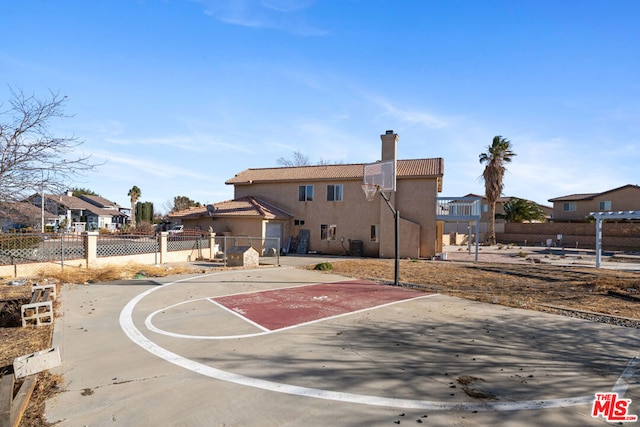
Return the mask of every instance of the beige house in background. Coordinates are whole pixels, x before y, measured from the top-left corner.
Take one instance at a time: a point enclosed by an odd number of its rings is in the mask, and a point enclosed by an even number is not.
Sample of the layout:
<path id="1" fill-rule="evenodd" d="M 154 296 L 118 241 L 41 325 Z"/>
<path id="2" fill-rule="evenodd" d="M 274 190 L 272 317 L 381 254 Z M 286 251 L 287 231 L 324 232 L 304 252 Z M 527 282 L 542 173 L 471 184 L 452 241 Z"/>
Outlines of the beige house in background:
<path id="1" fill-rule="evenodd" d="M 628 184 L 621 187 L 616 188 L 599 193 L 575 194 L 549 199 L 549 202 L 553 203 L 553 212 L 552 221 L 559 222 L 583 221 L 593 212 L 618 211 L 640 211 L 640 186 Z"/>
<path id="2" fill-rule="evenodd" d="M 280 237 L 284 248 L 304 240 L 308 251 L 327 254 L 345 254 L 358 247 L 364 256 L 391 258 L 395 256 L 395 230 L 393 213 L 378 193 L 373 201 L 368 203 L 362 190 L 364 163 L 309 166 L 247 169 L 225 182 L 234 186 L 234 200 L 214 204 L 215 209 L 210 216 L 206 207 L 195 208 L 170 215 L 173 220 L 181 220 L 185 227 L 199 227 L 204 230 L 212 229 L 215 233 L 235 236 Z M 396 191 L 389 194 L 392 204 L 400 212 L 400 257 L 433 257 L 438 251 L 439 236 L 435 217 L 437 196 L 442 189 L 444 162 L 443 158 L 396 160 L 399 135 L 390 131 L 382 135 L 382 161 L 396 161 Z M 300 238 L 308 234 L 308 241 Z"/>

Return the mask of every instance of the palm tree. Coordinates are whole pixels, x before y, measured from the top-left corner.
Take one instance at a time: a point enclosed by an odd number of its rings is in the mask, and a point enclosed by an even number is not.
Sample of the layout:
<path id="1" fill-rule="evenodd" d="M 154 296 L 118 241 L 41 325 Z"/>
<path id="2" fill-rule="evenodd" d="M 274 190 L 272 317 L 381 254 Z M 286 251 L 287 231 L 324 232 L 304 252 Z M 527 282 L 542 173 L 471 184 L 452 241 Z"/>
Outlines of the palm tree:
<path id="1" fill-rule="evenodd" d="M 487 147 L 487 152 L 479 154 L 479 160 L 481 164 L 486 164 L 482 177 L 483 177 L 485 185 L 485 192 L 489 207 L 489 218 L 488 245 L 495 245 L 496 241 L 495 232 L 495 208 L 496 202 L 502 194 L 503 188 L 503 177 L 506 170 L 505 164 L 511 162 L 512 158 L 516 155 L 511 149 L 511 142 L 501 136 L 495 136 L 491 145 Z"/>
<path id="2" fill-rule="evenodd" d="M 129 191 L 128 194 L 129 198 L 130 196 L 131 208 L 131 217 L 130 215 L 132 229 L 136 227 L 135 210 L 135 205 L 137 201 L 140 197 L 141 196 L 141 192 L 140 188 L 134 185 Z"/>
<path id="3" fill-rule="evenodd" d="M 521 223 L 527 221 L 545 221 L 546 218 L 544 212 L 539 205 L 532 201 L 517 198 L 513 198 L 503 204 L 504 214 L 496 214 L 497 218 L 505 219 L 508 222 L 516 222 Z"/>

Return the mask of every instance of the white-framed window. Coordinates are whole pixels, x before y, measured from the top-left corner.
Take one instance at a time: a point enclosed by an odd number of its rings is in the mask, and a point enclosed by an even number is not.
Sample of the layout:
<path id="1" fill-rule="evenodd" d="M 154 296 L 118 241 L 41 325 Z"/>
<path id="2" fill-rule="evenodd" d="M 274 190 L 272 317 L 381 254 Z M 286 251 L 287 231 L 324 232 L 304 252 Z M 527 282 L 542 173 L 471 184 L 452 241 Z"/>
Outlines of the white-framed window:
<path id="1" fill-rule="evenodd" d="M 313 201 L 314 191 L 314 186 L 312 185 L 302 185 L 300 186 L 299 187 L 299 201 Z"/>
<path id="2" fill-rule="evenodd" d="M 370 241 L 374 242 L 378 242 L 379 240 L 379 225 L 375 224 L 370 226 Z"/>
<path id="3" fill-rule="evenodd" d="M 577 210 L 577 207 L 575 202 L 567 202 L 563 203 L 563 211 L 568 212 L 573 212 Z"/>
<path id="4" fill-rule="evenodd" d="M 611 201 L 600 201 L 598 210 L 601 211 L 607 211 L 611 210 Z"/>
<path id="5" fill-rule="evenodd" d="M 331 185 L 327 185 L 327 201 L 342 201 L 343 199 L 343 184 L 329 184 Z"/>
<path id="6" fill-rule="evenodd" d="M 337 227 L 336 225 L 328 224 L 321 224 L 321 240 L 336 240 L 337 231 Z"/>

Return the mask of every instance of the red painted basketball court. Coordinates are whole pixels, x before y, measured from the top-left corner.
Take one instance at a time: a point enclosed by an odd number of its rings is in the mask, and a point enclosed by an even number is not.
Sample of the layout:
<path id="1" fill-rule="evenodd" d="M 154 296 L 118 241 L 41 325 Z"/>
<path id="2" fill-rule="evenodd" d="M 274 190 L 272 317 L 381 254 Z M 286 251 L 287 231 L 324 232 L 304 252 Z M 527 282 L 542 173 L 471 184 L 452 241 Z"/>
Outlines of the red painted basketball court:
<path id="1" fill-rule="evenodd" d="M 428 295 L 422 292 L 404 288 L 396 288 L 364 280 L 351 280 L 339 282 L 326 283 L 290 288 L 248 293 L 212 298 L 213 301 L 225 307 L 231 311 L 270 331 L 276 330 L 313 321 Z"/>

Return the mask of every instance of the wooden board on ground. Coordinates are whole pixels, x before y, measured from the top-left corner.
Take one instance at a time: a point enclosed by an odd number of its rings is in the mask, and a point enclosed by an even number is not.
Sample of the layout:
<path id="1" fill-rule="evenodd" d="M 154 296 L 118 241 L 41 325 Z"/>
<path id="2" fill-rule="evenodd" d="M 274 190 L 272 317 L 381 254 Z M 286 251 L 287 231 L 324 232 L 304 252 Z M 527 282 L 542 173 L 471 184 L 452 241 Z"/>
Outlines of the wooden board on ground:
<path id="1" fill-rule="evenodd" d="M 14 386 L 14 374 L 9 374 L 0 378 L 0 427 L 17 427 L 20 423 L 28 404 L 30 398 L 34 390 L 37 379 L 37 375 L 31 375 L 26 378 L 14 398 L 13 392 Z"/>

